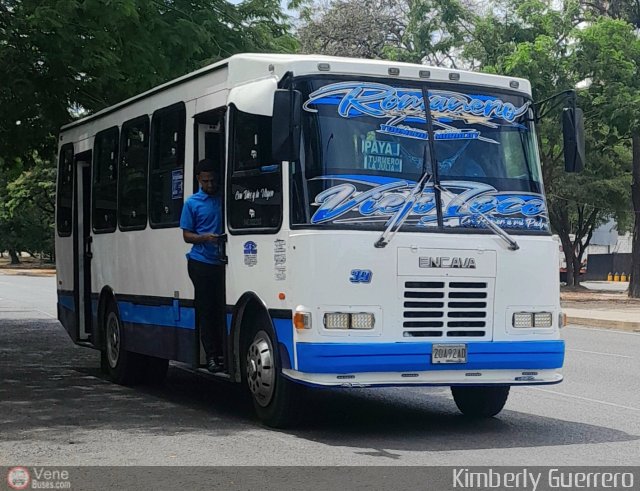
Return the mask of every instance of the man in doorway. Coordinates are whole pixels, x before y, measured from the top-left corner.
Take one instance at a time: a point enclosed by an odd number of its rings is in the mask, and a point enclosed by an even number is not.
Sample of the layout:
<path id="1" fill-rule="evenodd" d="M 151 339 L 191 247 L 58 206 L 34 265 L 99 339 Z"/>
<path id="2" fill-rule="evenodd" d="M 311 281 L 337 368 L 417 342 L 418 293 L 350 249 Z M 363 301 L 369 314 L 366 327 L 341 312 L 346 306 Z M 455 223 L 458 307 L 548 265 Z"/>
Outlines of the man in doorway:
<path id="1" fill-rule="evenodd" d="M 180 223 L 185 243 L 194 244 L 187 255 L 188 265 L 188 273 L 195 290 L 195 303 L 196 321 L 199 327 L 203 347 L 206 355 L 207 369 L 214 374 L 223 370 L 222 361 L 223 357 L 222 330 L 225 322 L 224 293 L 224 265 L 221 258 L 223 220 L 221 200 L 218 190 L 219 182 L 216 163 L 210 159 L 204 159 L 197 163 L 195 170 L 200 190 L 188 198 L 183 207 Z"/>

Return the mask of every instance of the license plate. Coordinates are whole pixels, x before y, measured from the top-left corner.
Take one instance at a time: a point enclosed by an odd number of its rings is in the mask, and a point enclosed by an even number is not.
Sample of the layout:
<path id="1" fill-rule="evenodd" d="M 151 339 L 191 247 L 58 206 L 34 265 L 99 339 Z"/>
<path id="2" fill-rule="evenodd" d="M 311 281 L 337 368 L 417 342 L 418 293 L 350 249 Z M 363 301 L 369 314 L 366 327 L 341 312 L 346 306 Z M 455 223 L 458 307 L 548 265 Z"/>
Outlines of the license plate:
<path id="1" fill-rule="evenodd" d="M 443 363 L 467 363 L 467 344 L 434 344 L 432 350 L 432 364 Z"/>

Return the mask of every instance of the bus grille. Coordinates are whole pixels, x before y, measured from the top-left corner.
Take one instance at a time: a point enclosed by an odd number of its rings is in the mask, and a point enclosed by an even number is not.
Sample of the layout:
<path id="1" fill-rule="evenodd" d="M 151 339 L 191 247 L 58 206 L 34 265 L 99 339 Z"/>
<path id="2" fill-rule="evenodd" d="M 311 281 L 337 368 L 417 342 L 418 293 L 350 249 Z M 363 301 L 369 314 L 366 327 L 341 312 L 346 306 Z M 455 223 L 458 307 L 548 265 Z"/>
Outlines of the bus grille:
<path id="1" fill-rule="evenodd" d="M 493 280 L 486 278 L 465 279 L 461 278 L 452 278 L 441 281 L 421 278 L 415 281 L 405 281 L 403 299 L 403 336 L 421 338 L 462 338 L 485 339 L 491 337 L 493 298 Z"/>

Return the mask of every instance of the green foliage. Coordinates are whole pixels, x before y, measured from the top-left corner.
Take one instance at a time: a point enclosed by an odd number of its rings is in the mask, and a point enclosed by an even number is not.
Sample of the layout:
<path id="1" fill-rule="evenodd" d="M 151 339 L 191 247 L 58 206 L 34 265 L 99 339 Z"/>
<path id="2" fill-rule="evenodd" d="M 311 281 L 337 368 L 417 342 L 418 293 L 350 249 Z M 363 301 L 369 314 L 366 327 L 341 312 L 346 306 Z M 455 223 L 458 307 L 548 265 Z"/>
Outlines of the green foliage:
<path id="1" fill-rule="evenodd" d="M 624 126 L 634 120 L 629 110 L 630 93 L 634 91 L 630 82 L 636 69 L 634 61 L 637 39 L 628 23 L 606 19 L 589 19 L 577 1 L 566 1 L 559 6 L 538 0 L 505 0 L 496 4 L 492 13 L 479 22 L 472 41 L 464 48 L 464 55 L 475 60 L 481 68 L 494 73 L 523 77 L 531 80 L 534 99 L 541 100 L 563 91 L 572 89 L 585 79 L 596 80 L 599 73 L 609 77 L 607 83 L 594 83 L 578 92 L 578 103 L 585 111 L 585 128 L 587 148 L 587 167 L 582 174 L 565 174 L 563 167 L 563 144 L 560 129 L 560 110 L 551 111 L 538 125 L 544 179 L 552 226 L 561 239 L 569 268 L 579 271 L 583 254 L 596 226 L 613 216 L 622 228 L 629 223 L 630 150 L 626 141 Z"/>
<path id="2" fill-rule="evenodd" d="M 455 52 L 467 35 L 473 22 L 473 16 L 460 0 L 338 0 L 328 3 L 304 3 L 300 10 L 303 23 L 299 31 L 302 52 L 366 58 L 381 58 L 409 62 L 456 66 Z"/>
<path id="3" fill-rule="evenodd" d="M 50 174 L 55 158 L 58 129 L 85 112 L 94 112 L 176 77 L 239 52 L 256 51 L 292 52 L 297 48 L 296 40 L 289 34 L 290 25 L 277 0 L 247 0 L 237 5 L 220 0 L 0 0 L 0 149 L 0 174 L 3 180 L 0 189 L 0 239 L 20 249 L 36 247 L 29 238 L 39 230 L 50 238 L 51 209 L 43 210 L 39 198 L 42 183 L 51 184 Z M 43 168 L 50 169 L 45 177 L 41 172 Z M 26 207 L 14 207 L 19 202 Z"/>
<path id="4" fill-rule="evenodd" d="M 288 32 L 289 26 L 277 0 L 248 0 L 236 6 L 224 0 L 114 0 L 0 0 L 0 77 L 5 82 L 0 87 L 0 155 L 6 162 L 19 158 L 28 166 L 34 150 L 43 157 L 50 159 L 55 143 L 54 135 L 61 125 L 70 121 L 77 110 L 93 112 L 209 63 L 242 51 L 284 51 L 296 46 Z"/>
<path id="5" fill-rule="evenodd" d="M 0 181 L 0 196 L 5 197 L 0 203 L 0 250 L 26 251 L 32 253 L 43 253 L 49 256 L 53 255 L 53 217 L 55 202 L 55 169 L 45 162 L 36 160 L 36 165 L 30 170 L 5 174 L 7 178 Z"/>

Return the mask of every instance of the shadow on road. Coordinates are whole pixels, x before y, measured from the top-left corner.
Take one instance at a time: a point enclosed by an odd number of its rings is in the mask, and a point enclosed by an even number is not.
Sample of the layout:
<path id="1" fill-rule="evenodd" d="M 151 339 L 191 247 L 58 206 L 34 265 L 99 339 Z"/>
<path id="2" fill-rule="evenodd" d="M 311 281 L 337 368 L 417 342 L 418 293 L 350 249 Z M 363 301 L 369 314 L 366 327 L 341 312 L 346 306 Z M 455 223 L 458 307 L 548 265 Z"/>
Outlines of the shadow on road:
<path id="1" fill-rule="evenodd" d="M 5 440 L 20 440 L 35 438 L 71 444 L 77 429 L 103 429 L 160 435 L 176 435 L 195 432 L 210 435 L 227 435 L 252 430 L 258 426 L 249 397 L 238 387 L 171 367 L 165 386 L 157 387 L 120 387 L 105 380 L 99 369 L 99 357 L 96 351 L 73 346 L 56 321 L 2 321 L 0 326 L 0 433 Z M 506 410 L 496 418 L 480 421 L 469 421 L 458 413 L 447 389 L 404 388 L 400 389 L 330 389 L 306 393 L 304 418 L 299 426 L 286 432 L 297 437 L 329 445 L 373 450 L 358 453 L 392 459 L 399 457 L 394 451 L 446 451 L 471 449 L 552 446 L 632 441 L 639 437 L 614 429 Z"/>

